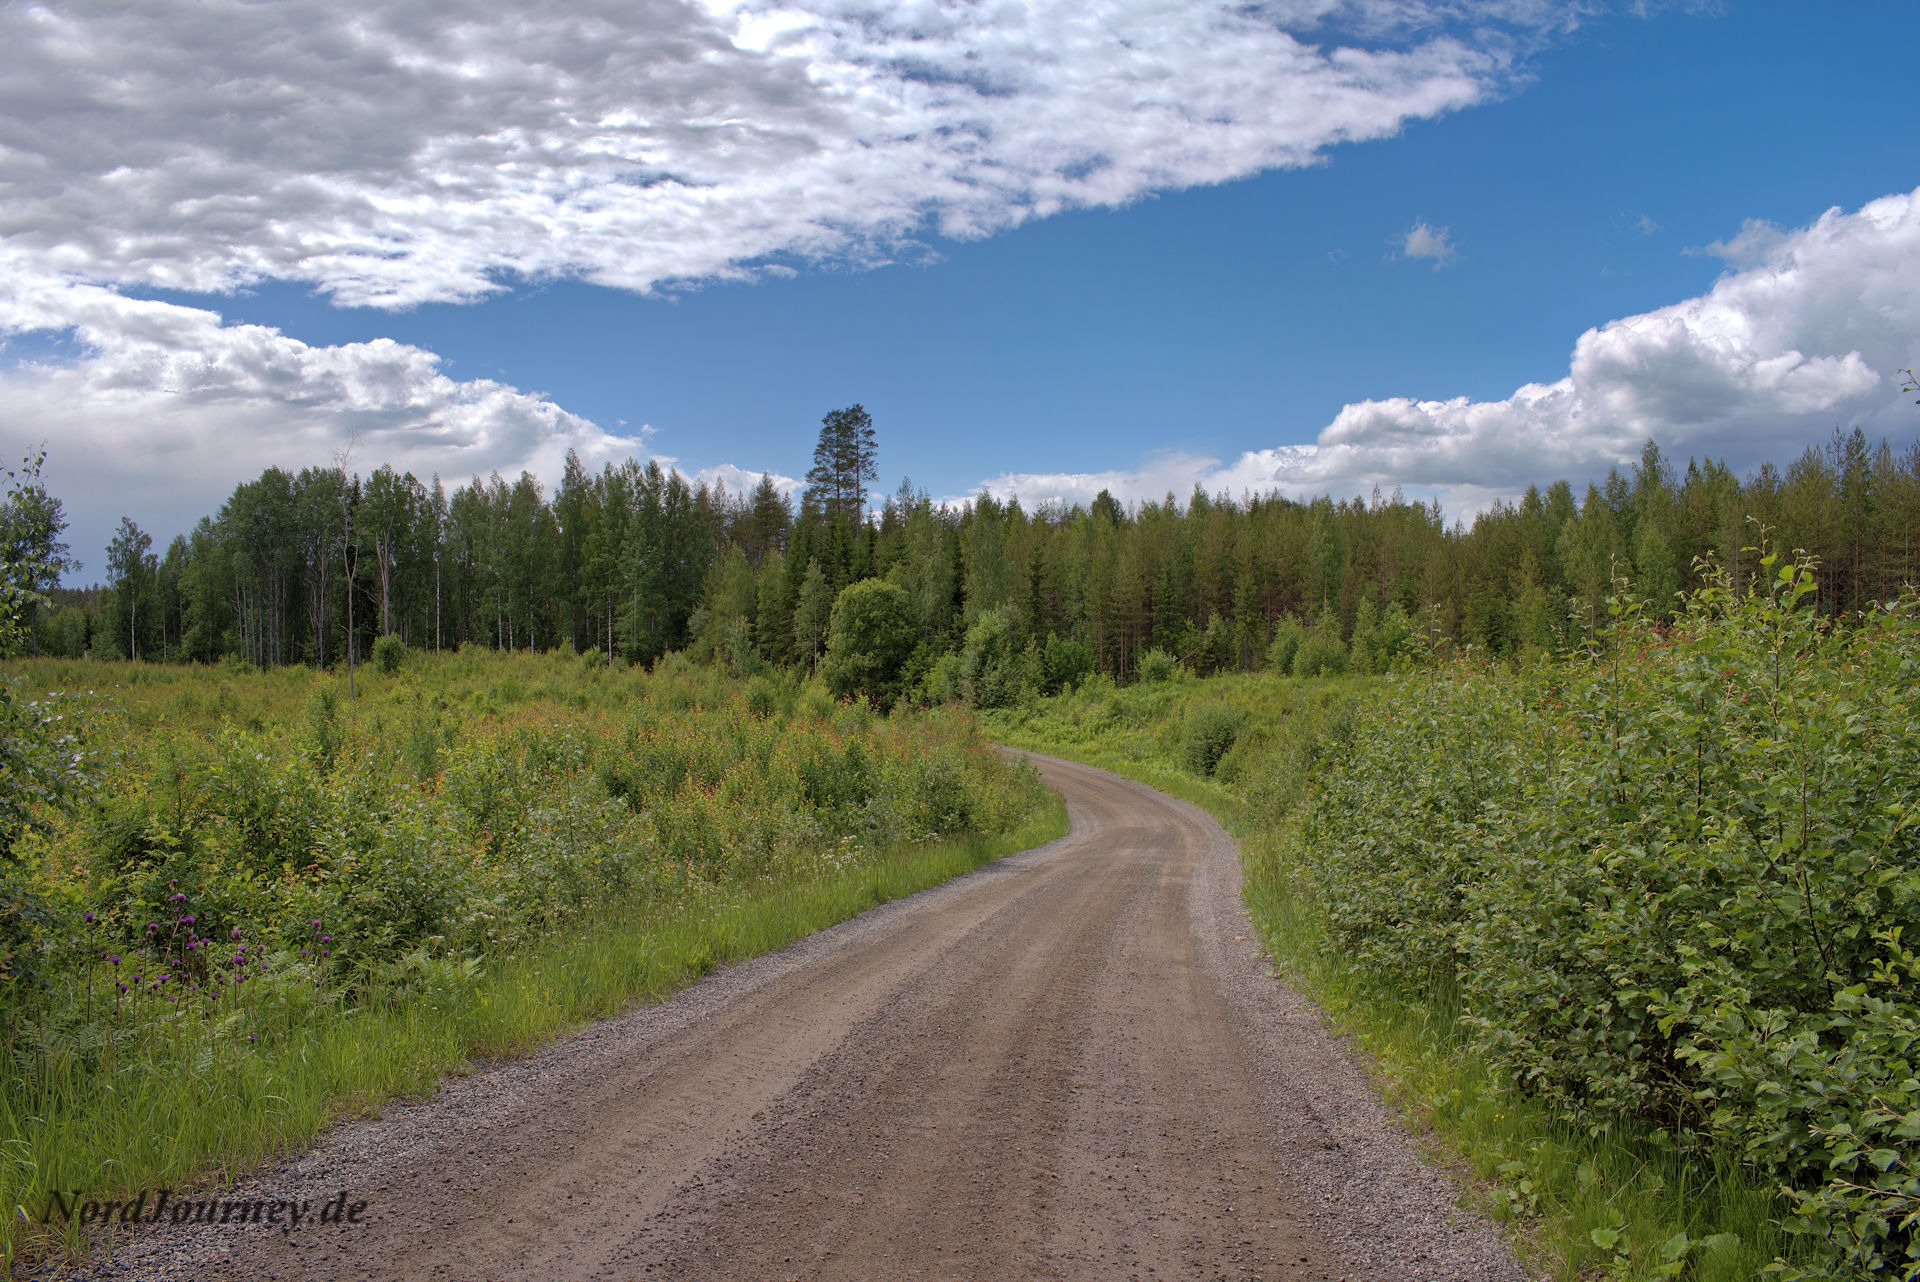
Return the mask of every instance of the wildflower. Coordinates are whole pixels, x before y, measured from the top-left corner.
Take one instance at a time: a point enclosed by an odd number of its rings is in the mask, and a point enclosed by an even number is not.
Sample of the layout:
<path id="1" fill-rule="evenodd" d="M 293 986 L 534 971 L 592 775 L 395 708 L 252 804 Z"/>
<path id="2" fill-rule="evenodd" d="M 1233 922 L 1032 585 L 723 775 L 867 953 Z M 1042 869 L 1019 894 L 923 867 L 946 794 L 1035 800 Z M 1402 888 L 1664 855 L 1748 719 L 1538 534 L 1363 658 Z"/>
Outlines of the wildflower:
<path id="1" fill-rule="evenodd" d="M 315 928 L 321 927 L 322 923 L 320 919 L 312 919 L 311 925 Z"/>
<path id="2" fill-rule="evenodd" d="M 84 912 L 84 921 L 91 924 L 95 919 L 95 914 L 91 911 Z"/>
<path id="3" fill-rule="evenodd" d="M 304 949 L 299 950 L 299 955 L 303 957 L 308 956 L 308 950 Z"/>
<path id="4" fill-rule="evenodd" d="M 187 899 L 187 895 L 183 892 L 178 892 L 170 896 L 169 902 L 180 902 Z"/>
<path id="5" fill-rule="evenodd" d="M 146 927 L 146 932 L 151 934 L 157 931 L 158 927 L 158 923 L 149 922 Z"/>
<path id="6" fill-rule="evenodd" d="M 178 918 L 175 925 L 190 925 L 195 923 L 196 917 L 189 915 Z"/>
<path id="7" fill-rule="evenodd" d="M 120 964 L 121 960 L 121 956 L 109 956 L 107 960 L 112 964 L 116 966 Z"/>
<path id="8" fill-rule="evenodd" d="M 331 943 L 331 935 L 323 935 L 321 938 L 321 942 L 326 943 Z"/>
<path id="9" fill-rule="evenodd" d="M 242 934 L 240 927 L 236 926 L 231 929 L 230 936 L 231 938 L 237 940 L 241 938 Z"/>
<path id="10" fill-rule="evenodd" d="M 137 983 L 141 980 L 141 976 L 136 973 L 131 976 L 131 982 Z"/>

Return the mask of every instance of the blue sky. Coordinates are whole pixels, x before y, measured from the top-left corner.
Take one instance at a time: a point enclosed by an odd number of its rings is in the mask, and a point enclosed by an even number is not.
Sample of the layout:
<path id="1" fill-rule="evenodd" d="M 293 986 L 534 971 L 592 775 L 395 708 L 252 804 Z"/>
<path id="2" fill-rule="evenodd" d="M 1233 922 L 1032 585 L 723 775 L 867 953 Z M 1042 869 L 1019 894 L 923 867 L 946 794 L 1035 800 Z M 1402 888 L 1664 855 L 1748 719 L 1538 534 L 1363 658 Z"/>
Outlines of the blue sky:
<path id="1" fill-rule="evenodd" d="M 377 131 L 407 66 L 355 71 L 352 58 L 298 34 L 203 32 L 249 84 L 246 102 L 342 93 L 309 156 L 279 156 L 301 112 L 247 130 L 217 125 L 158 82 L 125 101 L 35 85 L 27 59 L 44 26 L 1 44 L 0 113 L 52 128 L 0 137 L 0 165 L 65 171 L 67 188 L 0 197 L 0 274 L 16 282 L 0 312 L 0 443 L 12 453 L 42 439 L 89 580 L 114 522 L 129 514 L 164 541 L 266 464 L 321 465 L 352 439 L 356 467 L 387 461 L 450 478 L 527 466 L 551 481 L 559 454 L 662 456 L 695 476 L 803 475 L 822 413 L 859 400 L 876 416 L 884 490 L 906 475 L 929 492 L 1082 501 L 1104 484 L 1132 499 L 1191 488 L 1349 494 L 1398 486 L 1465 514 L 1532 481 L 1595 476 L 1653 434 L 1674 453 L 1785 461 L 1844 421 L 1907 443 L 1920 420 L 1895 371 L 1920 359 L 1920 151 L 1910 129 L 1920 102 L 1920 6 L 1767 4 L 1623 11 L 1516 3 L 1504 9 L 1380 3 L 1278 6 L 1262 30 L 1200 23 L 1143 75 L 1090 34 L 1038 22 L 1017 41 L 944 12 L 900 10 L 897 44 L 854 49 L 827 9 L 641 7 L 621 113 L 650 115 L 666 196 L 703 192 L 704 208 L 646 207 L 647 186 L 612 220 L 580 201 L 606 148 L 561 164 L 528 86 L 553 70 L 475 1 L 467 43 L 449 55 L 443 33 L 400 32 L 477 82 L 500 85 L 396 142 Z M 804 32 L 797 58 L 817 84 L 850 66 L 944 130 L 976 128 L 970 148 L 917 152 L 921 130 L 869 167 L 859 145 L 808 171 L 845 133 L 758 61 L 688 89 L 662 42 L 724 39 L 763 56 L 764 26 Z M 977 68 L 988 93 L 929 103 L 875 73 L 917 59 L 933 33 L 932 64 Z M 55 36 L 99 63 L 153 38 L 70 14 Z M 146 118 L 127 145 L 56 151 L 61 135 L 138 108 Z M 726 154 L 658 131 L 682 124 L 756 125 L 753 141 Z M 1345 47 L 1388 61 L 1352 75 L 1330 51 Z M 619 67 L 562 67 L 568 93 Z M 1059 119 L 1024 135 L 1000 107 Z M 675 149 L 708 172 L 676 188 Z M 1108 27 L 1148 20 L 1117 4 Z"/>

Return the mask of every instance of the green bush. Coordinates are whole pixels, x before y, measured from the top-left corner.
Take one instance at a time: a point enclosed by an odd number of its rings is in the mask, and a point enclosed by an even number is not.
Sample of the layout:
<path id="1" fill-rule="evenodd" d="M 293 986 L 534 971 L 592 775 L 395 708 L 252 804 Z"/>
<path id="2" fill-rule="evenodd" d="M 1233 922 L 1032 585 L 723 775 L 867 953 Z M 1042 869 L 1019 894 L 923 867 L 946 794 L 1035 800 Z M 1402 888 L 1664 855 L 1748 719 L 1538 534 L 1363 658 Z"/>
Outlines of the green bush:
<path id="1" fill-rule="evenodd" d="M 1465 666 L 1391 683 L 1357 713 L 1351 737 L 1328 760 L 1298 832 L 1296 857 L 1325 916 L 1328 946 L 1380 992 L 1450 992 L 1477 1049 L 1508 1083 L 1579 1128 L 1604 1132 L 1629 1118 L 1701 1153 L 1726 1152 L 1793 1192 L 1791 1226 L 1816 1246 L 1815 1276 L 1920 1272 L 1920 1088 L 1913 1069 L 1920 1040 L 1920 968 L 1908 946 L 1920 932 L 1920 725 L 1910 694 L 1920 687 L 1920 608 L 1911 600 L 1830 629 L 1810 610 L 1811 572 L 1766 558 L 1760 583 L 1737 594 L 1722 573 L 1689 600 L 1672 631 L 1639 620 L 1635 602 L 1616 599 L 1604 651 L 1572 663 L 1519 669 Z"/>
<path id="2" fill-rule="evenodd" d="M 1158 649 L 1149 648 L 1140 653 L 1135 666 L 1135 676 L 1137 681 L 1144 684 L 1152 684 L 1173 680 L 1179 674 L 1179 665 L 1173 657 Z"/>
<path id="3" fill-rule="evenodd" d="M 1216 704 L 1207 704 L 1196 708 L 1187 715 L 1182 734 L 1182 762 L 1192 773 L 1204 777 L 1212 776 L 1220 761 L 1233 746 L 1241 728 L 1242 718 L 1236 710 Z"/>
<path id="4" fill-rule="evenodd" d="M 1348 662 L 1347 649 L 1342 640 L 1339 618 L 1329 606 L 1324 608 L 1315 626 L 1302 637 L 1293 657 L 1291 674 L 1300 678 L 1337 675 L 1347 672 Z"/>
<path id="5" fill-rule="evenodd" d="M 915 625 L 912 604 L 903 589 L 886 580 L 868 579 L 845 587 L 833 604 L 826 655 L 821 666 L 821 677 L 836 696 L 865 695 L 879 710 L 889 709 L 900 694 L 901 669 L 915 646 Z"/>
<path id="6" fill-rule="evenodd" d="M 1267 651 L 1267 665 L 1269 670 L 1280 675 L 1290 675 L 1293 670 L 1294 660 L 1307 633 L 1297 617 L 1289 615 L 1282 618 L 1277 625 Z"/>

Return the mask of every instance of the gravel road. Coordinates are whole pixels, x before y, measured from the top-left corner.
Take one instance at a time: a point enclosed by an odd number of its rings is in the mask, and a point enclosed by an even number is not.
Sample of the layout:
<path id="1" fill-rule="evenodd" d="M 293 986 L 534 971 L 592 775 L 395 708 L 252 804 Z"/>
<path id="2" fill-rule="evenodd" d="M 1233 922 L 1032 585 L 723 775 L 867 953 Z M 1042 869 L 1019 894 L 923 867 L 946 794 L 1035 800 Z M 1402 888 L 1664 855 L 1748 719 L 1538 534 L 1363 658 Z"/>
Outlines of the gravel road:
<path id="1" fill-rule="evenodd" d="M 1342 1041 L 1324 1030 L 1317 1010 L 1269 976 L 1238 898 L 1239 870 L 1232 840 L 1198 809 L 1094 768 L 1035 755 L 1030 760 L 1069 802 L 1071 835 L 711 977 L 668 1001 L 592 1027 L 535 1056 L 452 1079 L 431 1100 L 389 1107 L 382 1119 L 341 1124 L 299 1160 L 206 1199 L 306 1202 L 300 1224 L 146 1226 L 122 1230 L 110 1261 L 90 1261 L 78 1277 L 284 1279 L 977 1279 L 1525 1279 L 1491 1226 L 1458 1209 L 1458 1191 L 1391 1121 Z M 363 1204 L 355 1223 L 320 1223 L 322 1209 Z"/>

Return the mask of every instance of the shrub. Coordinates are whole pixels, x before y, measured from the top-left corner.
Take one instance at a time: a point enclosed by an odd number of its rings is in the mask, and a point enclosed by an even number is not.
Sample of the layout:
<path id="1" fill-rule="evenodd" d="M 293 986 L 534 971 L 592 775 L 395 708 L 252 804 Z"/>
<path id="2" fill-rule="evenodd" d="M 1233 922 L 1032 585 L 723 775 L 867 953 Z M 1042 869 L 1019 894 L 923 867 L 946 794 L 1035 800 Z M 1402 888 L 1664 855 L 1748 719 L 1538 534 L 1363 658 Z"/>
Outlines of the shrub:
<path id="1" fill-rule="evenodd" d="M 1304 628 L 1296 617 L 1289 615 L 1279 620 L 1267 652 L 1267 664 L 1270 671 L 1283 676 L 1292 674 L 1295 658 L 1306 635 Z"/>
<path id="2" fill-rule="evenodd" d="M 1173 657 L 1160 650 L 1150 648 L 1140 653 L 1135 666 L 1136 681 L 1145 684 L 1164 682 L 1174 679 L 1179 671 L 1179 665 Z"/>
<path id="3" fill-rule="evenodd" d="M 1380 992 L 1456 988 L 1466 1031 L 1511 1089 L 1537 1097 L 1570 1125 L 1602 1131 L 1634 1118 L 1692 1150 L 1729 1152 L 1793 1194 L 1791 1228 L 1811 1239 L 1820 1257 L 1810 1276 L 1911 1273 L 1920 1262 L 1920 1098 L 1912 1058 L 1920 1033 L 1920 963 L 1910 950 L 1920 917 L 1920 725 L 1905 694 L 1920 685 L 1920 603 L 1910 600 L 1829 630 L 1803 600 L 1814 591 L 1810 570 L 1764 558 L 1758 585 L 1737 594 L 1721 572 L 1688 601 L 1673 631 L 1639 620 L 1636 602 L 1615 599 L 1605 649 L 1578 661 L 1513 670 L 1457 664 L 1439 673 L 1392 681 L 1356 714 L 1352 735 L 1326 761 L 1294 850 L 1324 915 L 1329 948 Z"/>
<path id="4" fill-rule="evenodd" d="M 864 693 L 877 708 L 890 708 L 899 694 L 900 670 L 914 647 L 915 620 L 911 603 L 904 590 L 887 580 L 870 579 L 845 587 L 833 604 L 826 657 L 821 666 L 821 677 L 838 697 Z"/>
<path id="5" fill-rule="evenodd" d="M 371 656 L 376 669 L 385 675 L 392 675 L 398 672 L 405 663 L 407 648 L 403 640 L 396 635 L 390 634 L 381 637 L 375 641 L 372 649 Z"/>
<path id="6" fill-rule="evenodd" d="M 1212 776 L 1220 761 L 1233 746 L 1241 729 L 1242 717 L 1235 709 L 1216 704 L 1210 704 L 1195 709 L 1187 715 L 1181 741 L 1183 764 L 1193 773 L 1203 777 Z"/>

